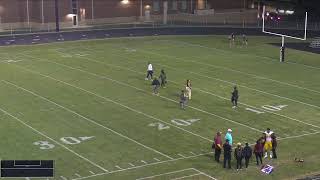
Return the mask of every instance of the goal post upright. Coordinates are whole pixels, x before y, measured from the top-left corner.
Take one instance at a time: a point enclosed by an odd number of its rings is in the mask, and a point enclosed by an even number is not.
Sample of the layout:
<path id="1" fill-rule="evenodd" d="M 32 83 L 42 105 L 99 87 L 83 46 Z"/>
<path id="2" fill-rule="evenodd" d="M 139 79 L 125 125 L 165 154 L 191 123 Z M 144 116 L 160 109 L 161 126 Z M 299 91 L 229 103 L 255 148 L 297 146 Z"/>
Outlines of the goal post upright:
<path id="1" fill-rule="evenodd" d="M 263 21 L 262 27 L 262 31 L 263 33 L 278 36 L 280 36 L 282 39 L 280 51 L 280 62 L 284 62 L 285 44 L 285 38 L 289 38 L 293 39 L 302 40 L 304 41 L 307 40 L 307 28 L 308 12 L 305 12 L 305 16 L 304 31 L 304 36 L 303 38 L 299 37 L 297 37 L 289 35 L 283 34 L 267 31 L 265 29 L 265 4 L 263 7 L 262 21 Z"/>

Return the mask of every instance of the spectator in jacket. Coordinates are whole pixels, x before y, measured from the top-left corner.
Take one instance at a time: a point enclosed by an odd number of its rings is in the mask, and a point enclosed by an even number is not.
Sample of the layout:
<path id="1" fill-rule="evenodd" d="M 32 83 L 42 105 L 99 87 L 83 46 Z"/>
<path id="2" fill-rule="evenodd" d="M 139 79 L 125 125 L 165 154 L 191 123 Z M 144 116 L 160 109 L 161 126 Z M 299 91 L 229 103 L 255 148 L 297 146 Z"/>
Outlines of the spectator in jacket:
<path id="1" fill-rule="evenodd" d="M 255 145 L 254 147 L 254 151 L 256 158 L 256 162 L 258 166 L 260 161 L 260 164 L 262 164 L 263 148 L 263 145 L 260 140 L 258 140 Z"/>
<path id="2" fill-rule="evenodd" d="M 273 158 L 276 159 L 277 159 L 276 149 L 277 147 L 277 138 L 275 134 L 273 133 L 271 137 L 272 137 L 272 150 Z"/>
<path id="3" fill-rule="evenodd" d="M 246 143 L 244 148 L 243 151 L 243 156 L 245 160 L 245 164 L 246 168 L 248 168 L 249 162 L 252 155 L 252 148 L 248 145 L 250 144 Z"/>
<path id="4" fill-rule="evenodd" d="M 228 140 L 229 144 L 232 146 L 233 139 L 232 134 L 232 129 L 228 129 L 226 135 L 225 136 L 225 140 Z"/>
<path id="5" fill-rule="evenodd" d="M 234 152 L 234 155 L 237 162 L 237 171 L 240 169 L 242 169 L 242 165 L 243 153 L 243 149 L 241 145 L 241 143 L 237 143 L 237 146 Z"/>
<path id="6" fill-rule="evenodd" d="M 220 158 L 222 147 L 222 145 L 221 132 L 217 132 L 217 134 L 214 139 L 214 143 L 215 157 L 215 161 L 220 162 Z"/>
<path id="7" fill-rule="evenodd" d="M 227 139 L 223 146 L 224 154 L 224 160 L 223 167 L 226 168 L 226 164 L 228 163 L 228 168 L 231 169 L 231 158 L 232 148 L 230 144 L 229 145 L 229 140 Z"/>

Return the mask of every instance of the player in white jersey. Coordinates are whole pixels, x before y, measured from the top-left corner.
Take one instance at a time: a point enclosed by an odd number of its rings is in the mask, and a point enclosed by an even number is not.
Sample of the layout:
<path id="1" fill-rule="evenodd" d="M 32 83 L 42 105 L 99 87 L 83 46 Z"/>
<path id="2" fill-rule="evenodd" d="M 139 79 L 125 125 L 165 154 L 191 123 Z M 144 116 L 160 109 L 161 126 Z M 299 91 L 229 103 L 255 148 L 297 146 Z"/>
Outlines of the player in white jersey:
<path id="1" fill-rule="evenodd" d="M 273 131 L 270 130 L 270 128 L 266 128 L 268 129 L 264 132 L 265 136 L 265 142 L 264 146 L 265 154 L 264 158 L 267 158 L 268 156 L 268 154 L 270 154 L 270 158 L 272 158 L 272 137 Z"/>

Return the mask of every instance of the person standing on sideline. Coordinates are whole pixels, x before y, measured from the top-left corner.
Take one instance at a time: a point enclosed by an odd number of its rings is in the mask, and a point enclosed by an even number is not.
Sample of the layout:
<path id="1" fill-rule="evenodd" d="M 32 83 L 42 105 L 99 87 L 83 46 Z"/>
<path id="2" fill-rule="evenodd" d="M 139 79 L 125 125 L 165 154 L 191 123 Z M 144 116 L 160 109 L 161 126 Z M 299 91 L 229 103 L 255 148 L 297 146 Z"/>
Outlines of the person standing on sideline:
<path id="1" fill-rule="evenodd" d="M 243 34 L 242 37 L 242 46 L 247 46 L 248 44 L 248 40 L 245 34 Z"/>
<path id="2" fill-rule="evenodd" d="M 271 159 L 272 157 L 272 136 L 273 132 L 269 129 L 271 128 L 266 128 L 268 129 L 264 132 L 265 134 L 265 142 L 264 146 L 265 154 L 264 158 L 267 158 L 269 153 Z"/>
<path id="3" fill-rule="evenodd" d="M 186 91 L 188 99 L 191 100 L 192 88 L 191 81 L 188 79 L 186 83 Z"/>
<path id="4" fill-rule="evenodd" d="M 232 130 L 230 129 L 228 129 L 226 135 L 225 136 L 225 140 L 229 140 L 228 141 L 231 147 L 232 145 L 233 139 L 232 134 Z"/>
<path id="5" fill-rule="evenodd" d="M 228 168 L 231 169 L 231 157 L 232 149 L 231 145 L 230 145 L 228 140 L 227 139 L 223 146 L 224 154 L 224 159 L 223 168 L 226 168 L 226 164 L 228 163 Z"/>
<path id="6" fill-rule="evenodd" d="M 237 172 L 240 168 L 241 171 L 242 167 L 243 152 L 243 148 L 241 147 L 241 143 L 237 143 L 237 146 L 234 152 L 234 155 L 237 162 Z"/>
<path id="7" fill-rule="evenodd" d="M 153 67 L 151 63 L 149 62 L 148 61 L 147 70 L 147 75 L 145 79 L 146 80 L 152 80 L 153 78 Z"/>
<path id="8" fill-rule="evenodd" d="M 167 78 L 165 73 L 163 69 L 162 69 L 159 77 L 161 86 L 163 88 L 167 87 L 165 86 L 167 82 L 166 79 Z"/>
<path id="9" fill-rule="evenodd" d="M 234 86 L 234 89 L 232 93 L 231 101 L 233 105 L 233 108 L 236 108 L 238 104 L 238 102 L 239 94 L 236 86 Z"/>
<path id="10" fill-rule="evenodd" d="M 260 161 L 260 164 L 262 164 L 263 148 L 263 146 L 260 140 L 258 140 L 255 145 L 254 148 L 254 153 L 256 158 L 256 162 L 258 166 Z"/>
<path id="11" fill-rule="evenodd" d="M 180 107 L 181 109 L 185 109 L 187 102 L 187 98 L 186 94 L 184 90 L 182 90 L 180 96 Z"/>
<path id="12" fill-rule="evenodd" d="M 249 162 L 252 155 L 252 149 L 247 142 L 246 144 L 245 142 L 245 146 L 243 150 L 243 156 L 245 160 L 245 167 L 248 168 Z"/>
<path id="13" fill-rule="evenodd" d="M 276 149 L 277 147 L 277 138 L 275 134 L 274 133 L 271 135 L 272 141 L 272 150 L 273 158 L 276 159 L 277 159 Z"/>
<path id="14" fill-rule="evenodd" d="M 159 93 L 160 82 L 159 81 L 157 78 L 153 78 L 155 79 L 152 81 L 153 90 L 153 94 L 158 95 Z"/>
<path id="15" fill-rule="evenodd" d="M 220 162 L 220 158 L 222 147 L 222 145 L 221 132 L 217 132 L 217 134 L 214 139 L 214 143 L 215 157 L 215 161 L 219 163 Z"/>

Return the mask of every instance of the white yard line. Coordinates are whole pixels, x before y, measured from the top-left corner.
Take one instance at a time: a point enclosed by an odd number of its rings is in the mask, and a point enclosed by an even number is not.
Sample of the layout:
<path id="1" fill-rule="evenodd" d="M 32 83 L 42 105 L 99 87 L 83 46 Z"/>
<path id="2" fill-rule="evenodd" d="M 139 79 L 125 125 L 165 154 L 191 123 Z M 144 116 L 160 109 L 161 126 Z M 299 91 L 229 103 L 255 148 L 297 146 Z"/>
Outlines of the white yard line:
<path id="1" fill-rule="evenodd" d="M 151 176 L 141 178 L 135 179 L 138 180 L 151 179 L 157 177 L 167 175 L 173 174 L 186 171 L 191 171 L 189 170 L 196 171 L 192 168 L 186 168 L 188 169 L 184 169 L 170 172 L 159 174 Z"/>
<path id="2" fill-rule="evenodd" d="M 55 64 L 75 70 L 100 78 L 106 79 L 121 85 L 125 86 L 130 87 L 139 91 L 144 92 L 151 95 L 152 93 L 149 92 L 137 87 L 112 79 L 106 76 L 102 76 L 91 72 L 76 68 L 62 64 L 56 62 L 45 60 L 41 60 L 44 61 L 49 62 Z M 196 107 L 191 106 L 187 106 L 190 108 L 206 114 L 231 122 L 238 125 L 243 126 L 254 131 L 259 132 L 263 132 L 263 131 L 256 128 L 254 128 L 248 125 L 243 124 L 239 122 L 229 119 L 213 113 L 206 111 Z M 168 98 L 164 96 L 159 95 L 158 97 L 162 98 L 175 103 L 178 104 L 179 102 L 175 100 Z M 207 140 L 211 142 L 212 140 L 201 136 L 202 138 Z M 174 126 L 173 124 L 169 123 L 172 126 Z M 22 66 L 16 65 L 14 65 L 20 67 Z M 175 127 L 179 128 L 181 127 L 177 127 L 177 126 Z M 167 121 L 166 124 L 168 124 Z M 23 68 L 26 69 L 28 68 Z M 28 70 L 30 71 L 29 68 Z M 39 74 L 38 71 L 37 73 Z M 34 56 L 33 58 L 35 58 Z M 50 78 L 52 78 L 51 76 Z"/>
<path id="3" fill-rule="evenodd" d="M 277 139 L 279 140 L 292 139 L 293 139 L 301 137 L 313 135 L 320 134 L 320 131 L 316 131 L 318 132 L 307 133 L 294 136 L 290 136 L 282 138 Z"/>
<path id="4" fill-rule="evenodd" d="M 48 139 L 57 144 L 68 151 L 82 159 L 88 162 L 92 165 L 104 171 L 105 172 L 107 172 L 107 170 L 99 165 L 79 154 L 69 148 L 57 141 L 43 133 L 34 128 L 23 121 L 10 113 L 5 110 L 1 108 L 0 107 L 0 111 L 1 111 L 5 114 L 11 117 L 25 126 L 29 128 L 33 131 L 42 136 Z"/>
<path id="5" fill-rule="evenodd" d="M 249 107 L 256 109 L 260 109 L 258 110 L 269 113 L 285 118 L 295 121 L 311 126 L 318 128 L 320 128 L 320 126 L 314 125 L 313 124 L 302 121 L 295 118 L 294 118 L 284 115 L 274 112 L 263 109 L 257 108 L 253 106 L 240 102 L 238 103 L 246 106 Z M 144 74 L 144 73 L 133 70 L 128 68 L 117 66 L 118 65 L 109 64 L 99 61 L 88 58 L 82 58 L 85 59 L 88 61 L 95 62 L 97 63 L 107 65 L 105 66 L 117 67 L 121 69 L 125 69 L 135 73 Z M 199 88 L 192 88 L 194 89 L 207 94 L 218 97 L 219 98 L 224 99 L 228 101 L 231 99 L 223 97 L 213 93 L 211 93 L 207 91 L 203 90 Z M 114 54 L 116 55 L 127 59 L 131 59 L 130 58 L 121 56 L 122 55 Z M 168 80 L 168 81 L 178 85 L 180 85 L 180 84 L 173 81 Z M 177 68 L 175 68 L 169 67 L 169 68 L 177 70 Z"/>
<path id="6" fill-rule="evenodd" d="M 143 144 L 133 139 L 118 132 L 95 121 L 80 114 L 70 109 L 55 102 L 36 93 L 24 88 L 13 83 L 5 80 L 2 80 L 2 82 L 29 93 L 52 104 L 53 104 L 58 107 L 71 113 L 76 115 L 85 120 L 96 125 L 105 129 L 112 132 L 112 133 L 117 134 L 117 135 L 143 147 L 151 151 L 161 155 L 170 159 L 174 159 L 173 158 L 161 152 Z"/>
<path id="7" fill-rule="evenodd" d="M 69 86 L 87 93 L 105 100 L 105 101 L 110 102 L 117 105 L 134 112 L 138 114 L 140 114 L 151 119 L 153 119 L 164 123 L 171 126 L 172 127 L 174 127 L 192 135 L 197 136 L 207 141 L 212 142 L 212 140 L 210 139 L 194 133 L 190 131 L 184 129 L 180 127 L 160 119 L 153 116 L 127 106 L 118 102 L 108 98 L 82 88 L 74 85 L 57 79 L 47 75 L 45 75 L 36 71 L 31 70 L 22 66 L 16 65 L 12 65 L 14 66 L 25 71 L 32 72 L 30 73 L 41 75 L 39 76 L 45 77 Z"/>

